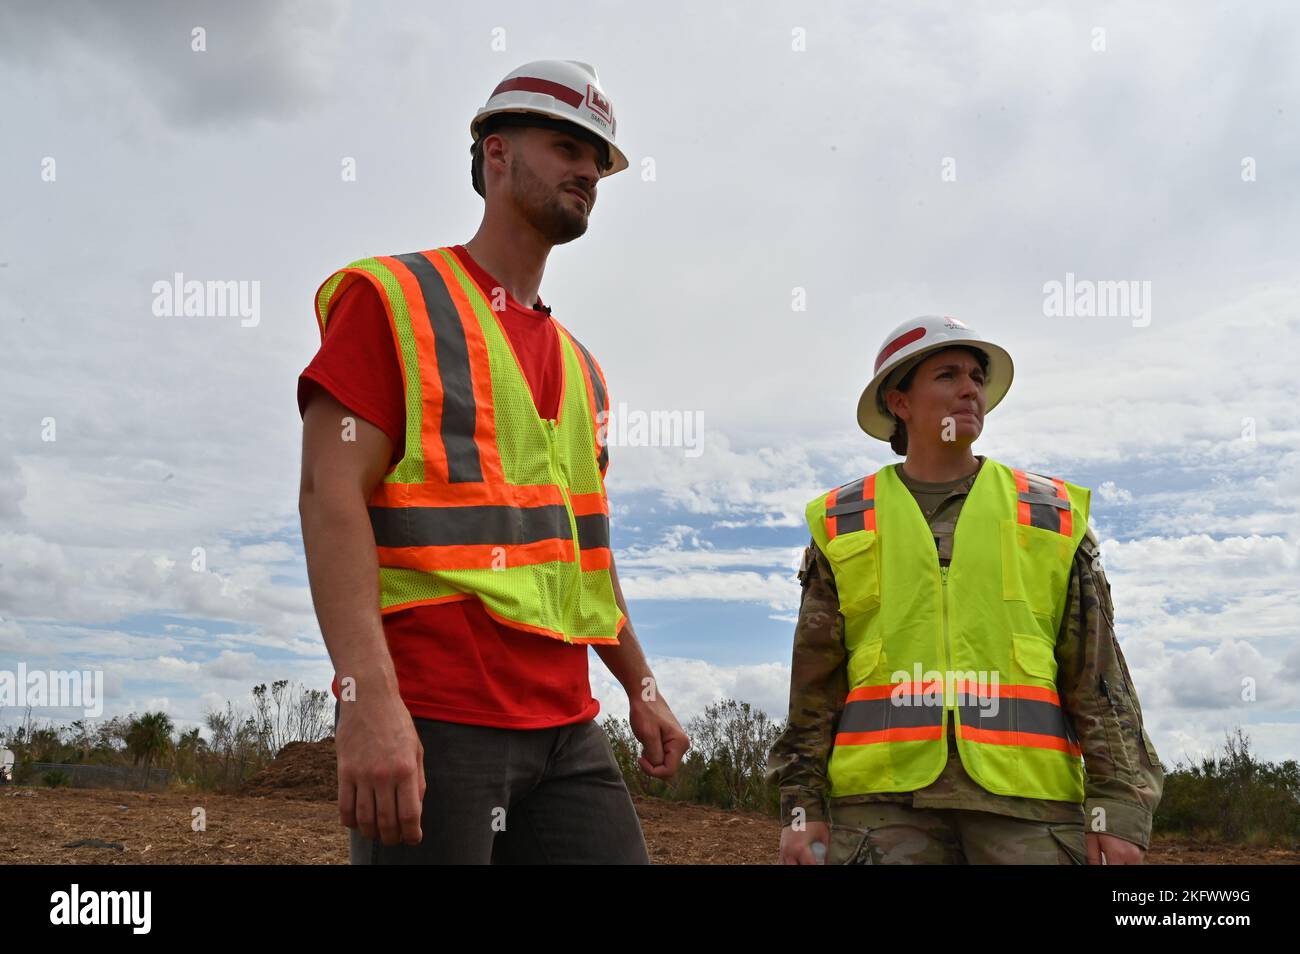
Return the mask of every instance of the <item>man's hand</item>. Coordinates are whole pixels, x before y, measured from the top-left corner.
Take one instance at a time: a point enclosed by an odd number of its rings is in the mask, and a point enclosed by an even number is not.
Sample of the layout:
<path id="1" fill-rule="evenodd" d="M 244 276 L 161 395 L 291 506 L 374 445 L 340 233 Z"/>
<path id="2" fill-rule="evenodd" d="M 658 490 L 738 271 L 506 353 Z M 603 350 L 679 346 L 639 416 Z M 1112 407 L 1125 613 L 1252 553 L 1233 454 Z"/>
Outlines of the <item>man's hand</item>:
<path id="1" fill-rule="evenodd" d="M 806 822 L 803 831 L 795 831 L 792 825 L 785 826 L 782 830 L 780 838 L 780 864 L 792 865 L 824 863 L 824 858 L 819 862 L 812 849 L 813 844 L 818 842 L 829 849 L 830 825 L 825 822 Z"/>
<path id="2" fill-rule="evenodd" d="M 1113 835 L 1090 832 L 1086 832 L 1086 839 L 1089 865 L 1102 864 L 1102 856 L 1105 855 L 1105 863 L 1109 865 L 1130 864 L 1144 864 L 1145 850 L 1138 845 Z"/>
<path id="3" fill-rule="evenodd" d="M 639 766 L 647 775 L 666 780 L 671 779 L 675 774 L 682 758 L 689 747 L 689 739 L 666 703 L 656 693 L 652 701 L 646 701 L 637 693 L 628 697 L 630 706 L 629 721 L 633 734 L 645 747 L 639 760 Z"/>
<path id="4" fill-rule="evenodd" d="M 336 741 L 338 768 L 340 822 L 347 827 L 360 829 L 369 839 L 380 838 L 385 845 L 396 845 L 399 841 L 414 846 L 422 841 L 421 817 L 426 785 L 422 746 L 409 713 L 398 696 L 385 694 L 364 702 L 341 702 Z"/>

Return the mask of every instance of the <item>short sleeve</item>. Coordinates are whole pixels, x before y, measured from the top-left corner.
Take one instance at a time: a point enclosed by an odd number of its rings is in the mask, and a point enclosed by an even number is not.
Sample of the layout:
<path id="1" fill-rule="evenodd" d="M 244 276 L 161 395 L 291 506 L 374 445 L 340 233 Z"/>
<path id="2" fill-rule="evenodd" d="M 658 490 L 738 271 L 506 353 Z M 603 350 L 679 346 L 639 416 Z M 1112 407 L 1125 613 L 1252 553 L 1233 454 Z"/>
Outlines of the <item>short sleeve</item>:
<path id="1" fill-rule="evenodd" d="M 298 400 L 300 415 L 304 413 L 314 386 L 323 388 L 348 409 L 383 431 L 394 445 L 394 462 L 404 454 L 405 400 L 401 370 L 389 321 L 378 291 L 368 280 L 356 280 L 342 294 L 332 308 L 320 349 L 298 379 Z"/>

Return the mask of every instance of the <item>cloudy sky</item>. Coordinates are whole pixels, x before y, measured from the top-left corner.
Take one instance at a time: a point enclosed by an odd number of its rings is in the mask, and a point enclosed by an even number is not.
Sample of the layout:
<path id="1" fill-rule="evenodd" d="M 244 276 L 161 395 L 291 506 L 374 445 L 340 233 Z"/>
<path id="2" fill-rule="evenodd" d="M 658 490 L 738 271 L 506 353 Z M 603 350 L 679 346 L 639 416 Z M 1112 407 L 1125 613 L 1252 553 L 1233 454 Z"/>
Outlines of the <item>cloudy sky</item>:
<path id="1" fill-rule="evenodd" d="M 616 410 L 685 412 L 701 429 L 698 447 L 614 446 L 609 477 L 615 551 L 636 626 L 669 701 L 683 721 L 725 695 L 785 717 L 804 502 L 898 458 L 856 429 L 854 408 L 883 335 L 907 317 L 955 314 L 1013 353 L 1016 382 L 989 418 L 975 452 L 1089 486 L 1125 650 L 1159 754 L 1168 762 L 1214 749 L 1240 723 L 1268 759 L 1300 756 L 1300 530 L 1300 391 L 1296 370 L 1300 76 L 1296 13 L 1289 5 L 1099 4 L 633 4 L 351 4 L 305 4 L 25 4 L 0 12 L 0 382 L 0 669 L 103 669 L 107 715 L 163 707 L 182 725 L 276 677 L 327 688 L 331 673 L 306 584 L 297 508 L 301 431 L 294 386 L 318 345 L 311 296 L 328 273 L 353 259 L 464 242 L 477 228 L 482 203 L 468 185 L 468 121 L 499 79 L 520 63 L 553 56 L 594 62 L 615 107 L 629 171 L 603 181 L 589 233 L 552 253 L 541 295 L 603 363 Z M 153 288 L 174 277 L 258 284 L 257 318 L 158 316 Z M 1077 282 L 1135 282 L 1144 292 L 1142 314 L 1051 314 L 1044 288 Z M 626 713 L 626 699 L 593 653 L 591 680 L 605 712 Z"/>

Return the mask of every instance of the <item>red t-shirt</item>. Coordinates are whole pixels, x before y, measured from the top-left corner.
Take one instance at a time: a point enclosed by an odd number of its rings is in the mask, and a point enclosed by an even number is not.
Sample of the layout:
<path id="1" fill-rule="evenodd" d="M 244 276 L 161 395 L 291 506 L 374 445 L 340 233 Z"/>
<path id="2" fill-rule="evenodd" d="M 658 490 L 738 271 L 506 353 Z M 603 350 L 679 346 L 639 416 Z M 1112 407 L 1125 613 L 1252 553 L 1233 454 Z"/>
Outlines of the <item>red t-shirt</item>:
<path id="1" fill-rule="evenodd" d="M 595 719 L 600 707 L 590 692 L 587 647 L 517 630 L 492 620 L 477 598 L 394 611 L 381 617 L 403 702 L 414 717 L 507 728 L 543 728 Z M 333 307 L 320 349 L 298 380 L 298 401 L 301 415 L 315 386 L 323 387 L 352 412 L 384 431 L 394 445 L 393 464 L 404 454 L 405 408 L 402 377 L 389 322 L 377 290 L 365 280 L 353 282 Z M 544 312 L 523 306 L 507 293 L 506 310 L 496 314 L 516 353 L 541 416 L 554 419 L 559 407 L 563 376 L 558 336 Z M 487 294 L 498 285 L 458 244 L 453 252 Z M 337 676 L 332 691 L 338 695 Z"/>

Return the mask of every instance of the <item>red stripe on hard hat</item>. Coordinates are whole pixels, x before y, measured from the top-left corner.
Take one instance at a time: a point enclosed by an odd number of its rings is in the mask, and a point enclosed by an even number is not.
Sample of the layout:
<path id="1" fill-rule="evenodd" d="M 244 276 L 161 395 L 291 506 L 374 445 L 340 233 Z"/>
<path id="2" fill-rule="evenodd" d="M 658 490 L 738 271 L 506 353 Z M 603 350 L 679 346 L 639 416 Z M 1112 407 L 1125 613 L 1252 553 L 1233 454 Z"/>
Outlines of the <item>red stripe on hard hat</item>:
<path id="1" fill-rule="evenodd" d="M 875 363 L 873 373 L 878 372 L 882 364 L 893 354 L 907 345 L 923 337 L 927 330 L 923 327 L 918 327 L 907 332 L 888 343 L 881 351 Z"/>
<path id="2" fill-rule="evenodd" d="M 585 95 L 555 82 L 539 78 L 525 77 L 516 77 L 504 81 L 493 91 L 492 96 L 509 91 L 519 90 L 527 92 L 535 92 L 550 95 L 562 101 L 575 108 L 583 102 Z"/>

